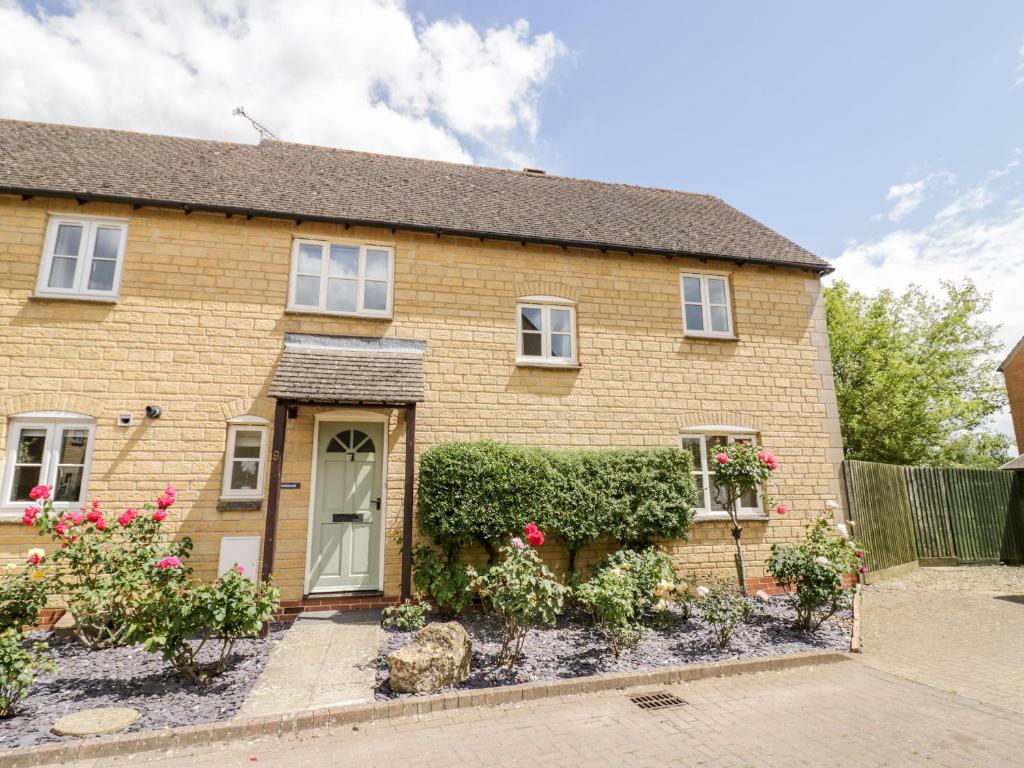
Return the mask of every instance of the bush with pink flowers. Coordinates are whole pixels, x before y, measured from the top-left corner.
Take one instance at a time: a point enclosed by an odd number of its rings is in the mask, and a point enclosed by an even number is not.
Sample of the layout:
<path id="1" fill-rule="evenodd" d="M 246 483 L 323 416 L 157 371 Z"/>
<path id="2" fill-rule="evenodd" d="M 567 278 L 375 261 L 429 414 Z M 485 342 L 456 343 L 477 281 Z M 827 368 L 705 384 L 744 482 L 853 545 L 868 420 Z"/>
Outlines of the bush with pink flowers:
<path id="1" fill-rule="evenodd" d="M 40 535 L 51 538 L 54 547 L 46 559 L 47 583 L 50 591 L 64 596 L 68 609 L 74 618 L 76 636 L 89 649 L 99 649 L 129 642 L 128 633 L 135 623 L 143 602 L 155 591 L 188 574 L 184 563 L 192 549 L 191 539 L 172 540 L 165 529 L 166 510 L 176 502 L 176 492 L 170 485 L 155 503 L 125 510 L 118 514 L 105 511 L 99 501 L 93 501 L 78 510 L 55 510 L 47 486 L 36 486 L 30 496 L 38 504 L 25 509 L 23 524 L 36 527 Z M 174 569 L 160 566 L 171 559 L 178 564 Z"/>
<path id="2" fill-rule="evenodd" d="M 567 588 L 557 581 L 539 556 L 534 547 L 543 543 L 544 535 L 535 524 L 529 523 L 523 531 L 530 544 L 515 536 L 500 551 L 504 559 L 480 573 L 471 567 L 467 569 L 471 579 L 471 588 L 476 590 L 487 607 L 500 615 L 504 621 L 502 643 L 496 661 L 499 666 L 512 667 L 518 659 L 529 631 L 540 624 L 554 624 L 564 604 Z"/>

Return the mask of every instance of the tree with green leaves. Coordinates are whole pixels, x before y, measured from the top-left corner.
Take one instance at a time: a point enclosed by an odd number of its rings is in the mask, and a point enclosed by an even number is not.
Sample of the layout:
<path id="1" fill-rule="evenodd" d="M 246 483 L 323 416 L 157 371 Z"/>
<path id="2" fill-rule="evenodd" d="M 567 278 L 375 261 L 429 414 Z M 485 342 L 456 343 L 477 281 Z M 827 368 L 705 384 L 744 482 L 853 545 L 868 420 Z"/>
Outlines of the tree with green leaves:
<path id="1" fill-rule="evenodd" d="M 1009 459 L 1009 439 L 985 428 L 989 418 L 1005 405 L 1005 391 L 997 372 L 999 344 L 996 340 L 997 327 L 982 320 L 992 300 L 968 279 L 959 284 L 945 283 L 938 296 L 913 285 L 900 295 L 886 289 L 874 296 L 864 295 L 841 281 L 825 289 L 825 302 L 842 435 L 847 458 L 907 465 L 951 465 L 991 467 Z"/>

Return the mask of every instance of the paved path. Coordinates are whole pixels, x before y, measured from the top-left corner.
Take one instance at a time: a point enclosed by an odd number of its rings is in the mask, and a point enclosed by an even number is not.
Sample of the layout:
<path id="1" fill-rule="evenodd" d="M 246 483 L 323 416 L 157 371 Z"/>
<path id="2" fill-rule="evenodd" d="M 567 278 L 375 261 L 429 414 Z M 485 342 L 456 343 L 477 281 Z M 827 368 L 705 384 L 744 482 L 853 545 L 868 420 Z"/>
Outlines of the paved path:
<path id="1" fill-rule="evenodd" d="M 688 703 L 677 709 L 649 712 L 639 710 L 628 699 L 638 691 L 610 692 L 509 706 L 440 713 L 283 740 L 268 739 L 217 747 L 82 763 L 82 768 L 127 764 L 166 768 L 230 768 L 237 766 L 324 768 L 331 766 L 608 766 L 703 766 L 709 768 L 744 768 L 748 766 L 1019 766 L 1024 764 L 1024 719 L 1017 690 L 1024 688 L 1024 667 L 1009 645 L 1020 643 L 1020 619 L 1024 604 L 970 591 L 939 591 L 905 585 L 867 590 L 865 605 L 865 655 L 840 664 L 701 681 L 668 687 Z"/>
<path id="2" fill-rule="evenodd" d="M 242 718 L 317 707 L 372 700 L 376 669 L 376 659 L 382 636 L 379 611 L 347 613 L 306 613 L 299 618 L 274 648 L 263 672 L 236 716 Z"/>

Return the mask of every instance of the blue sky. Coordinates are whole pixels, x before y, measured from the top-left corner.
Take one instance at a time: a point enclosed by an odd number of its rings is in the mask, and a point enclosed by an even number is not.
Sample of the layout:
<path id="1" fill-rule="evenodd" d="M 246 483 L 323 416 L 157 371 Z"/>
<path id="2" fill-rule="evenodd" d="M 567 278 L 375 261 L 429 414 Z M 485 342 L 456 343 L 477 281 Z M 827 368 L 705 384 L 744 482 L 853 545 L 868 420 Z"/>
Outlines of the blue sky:
<path id="1" fill-rule="evenodd" d="M 1005 325 L 1001 339 L 1008 345 L 1024 334 L 1024 316 L 1016 305 L 1024 286 L 1024 167 L 1018 165 L 1024 104 L 1024 2 L 782 2 L 484 2 L 436 0 L 319 0 L 290 4 L 287 16 L 241 0 L 61 3 L 38 4 L 0 0 L 0 115 L 251 141 L 252 132 L 229 113 L 240 102 L 287 139 L 510 166 L 528 163 L 562 174 L 714 193 L 836 264 L 839 276 L 868 291 L 971 277 L 996 296 L 990 318 Z M 55 72 L 80 71 L 69 85 Z"/>

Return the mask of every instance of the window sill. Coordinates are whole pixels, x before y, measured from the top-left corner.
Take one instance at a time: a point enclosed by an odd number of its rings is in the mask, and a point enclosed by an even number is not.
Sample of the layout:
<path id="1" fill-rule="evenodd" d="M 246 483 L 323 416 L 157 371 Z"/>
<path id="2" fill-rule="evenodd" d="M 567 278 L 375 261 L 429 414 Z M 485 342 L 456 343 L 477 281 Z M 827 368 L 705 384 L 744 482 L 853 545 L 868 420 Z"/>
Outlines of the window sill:
<path id="1" fill-rule="evenodd" d="M 285 315 L 347 318 L 368 320 L 391 321 L 395 318 L 393 313 L 384 314 L 349 312 L 334 312 L 315 309 L 291 308 L 285 308 Z"/>
<path id="2" fill-rule="evenodd" d="M 722 512 L 713 512 L 711 513 L 697 513 L 694 518 L 694 522 L 701 522 L 730 521 L 731 519 L 728 513 Z M 767 521 L 771 518 L 767 513 L 761 512 L 741 512 L 737 518 L 741 521 Z"/>
<path id="3" fill-rule="evenodd" d="M 684 332 L 684 338 L 689 339 L 713 341 L 736 342 L 740 340 L 738 336 L 732 335 L 724 335 L 701 333 Z"/>
<path id="4" fill-rule="evenodd" d="M 550 362 L 541 360 L 516 359 L 516 367 L 533 368 L 539 368 L 561 370 L 578 370 L 583 367 L 577 362 L 567 363 Z"/>
<path id="5" fill-rule="evenodd" d="M 59 301 L 82 302 L 94 304 L 116 305 L 118 302 L 118 297 L 98 297 L 78 295 L 50 294 L 32 293 L 29 298 L 34 301 Z"/>
<path id="6" fill-rule="evenodd" d="M 263 507 L 263 498 L 222 498 L 218 500 L 216 507 L 217 511 L 223 512 L 230 511 L 261 511 Z"/>

